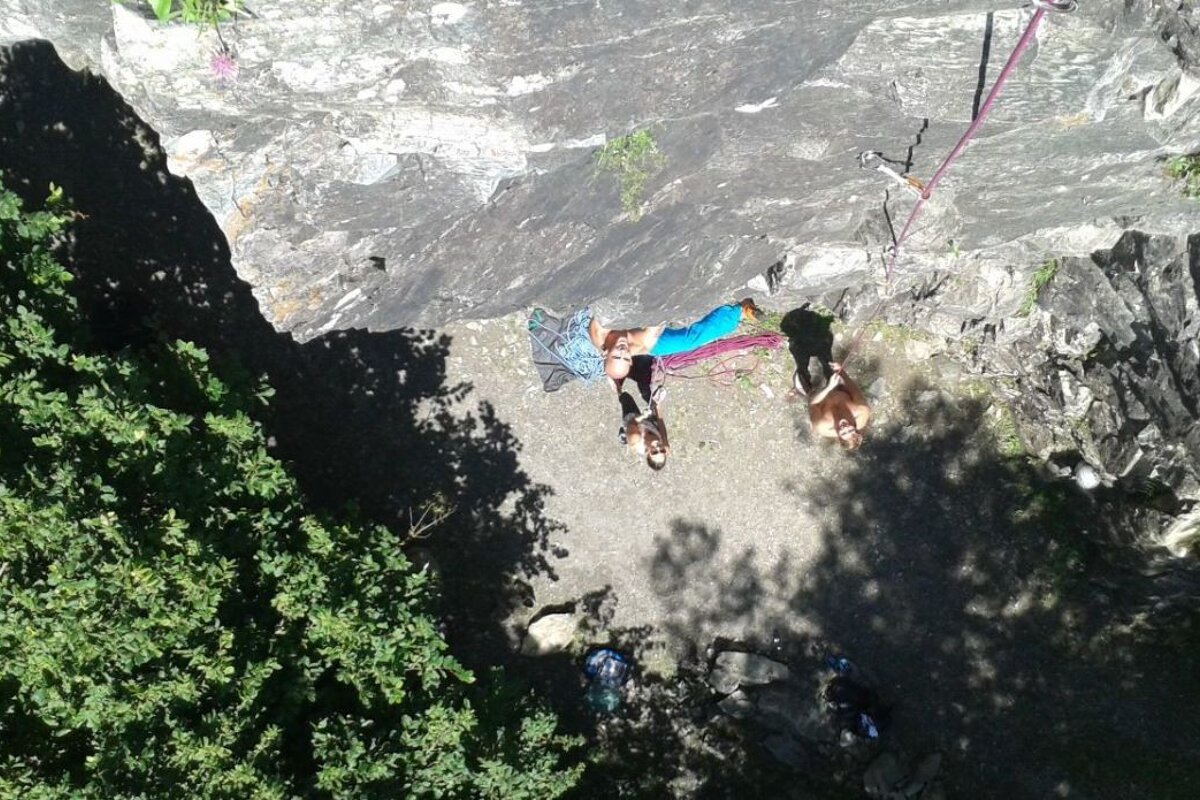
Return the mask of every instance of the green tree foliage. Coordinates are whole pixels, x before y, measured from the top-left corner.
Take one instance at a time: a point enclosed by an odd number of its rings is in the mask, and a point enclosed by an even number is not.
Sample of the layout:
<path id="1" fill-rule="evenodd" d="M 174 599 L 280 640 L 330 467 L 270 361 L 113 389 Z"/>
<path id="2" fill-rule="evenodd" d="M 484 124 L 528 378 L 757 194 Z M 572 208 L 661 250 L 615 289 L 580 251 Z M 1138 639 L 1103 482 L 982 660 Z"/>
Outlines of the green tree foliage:
<path id="1" fill-rule="evenodd" d="M 432 576 L 409 563 L 402 548 L 406 532 L 312 514 L 283 465 L 268 454 L 263 435 L 247 412 L 271 393 L 242 390 L 217 378 L 204 351 L 186 342 L 166 342 L 135 352 L 108 354 L 89 350 L 65 272 L 50 251 L 67 222 L 53 194 L 47 212 L 25 213 L 15 195 L 0 191 L 0 798 L 254 798 L 327 797 L 554 798 L 571 788 L 582 767 L 568 765 L 579 742 L 557 732 L 555 719 L 493 676 L 480 687 L 450 654 L 431 613 Z"/>

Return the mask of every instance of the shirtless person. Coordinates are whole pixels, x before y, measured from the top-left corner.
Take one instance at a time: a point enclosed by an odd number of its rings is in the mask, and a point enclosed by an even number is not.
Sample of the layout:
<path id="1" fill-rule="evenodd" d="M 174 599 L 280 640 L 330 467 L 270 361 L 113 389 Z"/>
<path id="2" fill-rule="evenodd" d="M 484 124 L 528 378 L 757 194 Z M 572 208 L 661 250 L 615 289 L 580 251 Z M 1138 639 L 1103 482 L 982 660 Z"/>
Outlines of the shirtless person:
<path id="1" fill-rule="evenodd" d="M 684 328 L 668 328 L 662 325 L 631 329 L 611 329 L 603 327 L 593 316 L 588 329 L 590 340 L 604 358 L 605 373 L 616 390 L 620 391 L 621 383 L 630 371 L 633 357 L 639 355 L 664 356 L 691 351 L 732 333 L 743 319 L 754 319 L 756 305 L 748 298 L 740 302 L 717 307 L 700 320 Z"/>
<path id="2" fill-rule="evenodd" d="M 842 364 L 836 362 L 829 362 L 832 373 L 825 386 L 809 396 L 809 407 L 811 428 L 816 435 L 837 440 L 842 447 L 848 450 L 858 449 L 862 441 L 861 431 L 866 427 L 870 419 L 870 411 L 867 400 L 856 383 L 845 374 Z M 792 381 L 798 393 L 807 395 L 798 369 Z"/>

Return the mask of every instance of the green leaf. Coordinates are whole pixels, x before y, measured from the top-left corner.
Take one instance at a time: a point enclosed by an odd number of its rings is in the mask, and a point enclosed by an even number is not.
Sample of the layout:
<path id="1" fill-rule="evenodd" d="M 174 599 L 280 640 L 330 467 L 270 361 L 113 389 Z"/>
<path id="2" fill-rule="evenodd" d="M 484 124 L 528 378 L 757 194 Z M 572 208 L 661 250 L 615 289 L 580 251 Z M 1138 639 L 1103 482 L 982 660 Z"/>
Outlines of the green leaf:
<path id="1" fill-rule="evenodd" d="M 147 0 L 151 8 L 157 19 L 161 22 L 166 22 L 170 19 L 172 0 Z"/>

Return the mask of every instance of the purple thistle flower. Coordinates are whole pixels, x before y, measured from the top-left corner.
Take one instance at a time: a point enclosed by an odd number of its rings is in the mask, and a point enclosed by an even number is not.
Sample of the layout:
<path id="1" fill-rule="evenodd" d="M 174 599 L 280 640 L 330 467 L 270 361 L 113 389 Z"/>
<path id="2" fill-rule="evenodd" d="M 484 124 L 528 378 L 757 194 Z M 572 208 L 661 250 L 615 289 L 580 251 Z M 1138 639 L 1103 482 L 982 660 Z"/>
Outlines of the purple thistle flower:
<path id="1" fill-rule="evenodd" d="M 210 60 L 209 68 L 211 73 L 220 85 L 234 82 L 237 78 L 239 68 L 235 56 L 229 48 L 222 47 L 214 52 Z"/>

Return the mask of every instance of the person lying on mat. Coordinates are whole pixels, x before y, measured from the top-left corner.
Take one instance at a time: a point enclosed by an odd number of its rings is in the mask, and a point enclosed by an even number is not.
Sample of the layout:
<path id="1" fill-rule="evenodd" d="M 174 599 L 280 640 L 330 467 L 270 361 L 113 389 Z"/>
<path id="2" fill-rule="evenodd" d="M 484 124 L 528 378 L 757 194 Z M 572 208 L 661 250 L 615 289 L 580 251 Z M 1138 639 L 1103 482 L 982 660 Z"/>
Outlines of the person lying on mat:
<path id="1" fill-rule="evenodd" d="M 732 333 L 743 319 L 755 319 L 756 307 L 752 299 L 746 298 L 739 302 L 720 306 L 690 325 L 680 328 L 669 328 L 661 325 L 630 329 L 610 329 L 603 326 L 593 316 L 588 329 L 590 339 L 604 359 L 604 370 L 610 382 L 618 392 L 630 370 L 633 357 L 638 355 L 665 356 L 691 351 Z"/>

